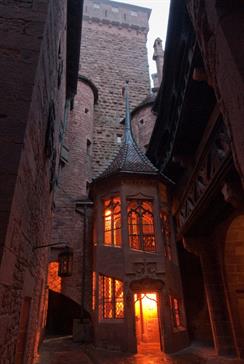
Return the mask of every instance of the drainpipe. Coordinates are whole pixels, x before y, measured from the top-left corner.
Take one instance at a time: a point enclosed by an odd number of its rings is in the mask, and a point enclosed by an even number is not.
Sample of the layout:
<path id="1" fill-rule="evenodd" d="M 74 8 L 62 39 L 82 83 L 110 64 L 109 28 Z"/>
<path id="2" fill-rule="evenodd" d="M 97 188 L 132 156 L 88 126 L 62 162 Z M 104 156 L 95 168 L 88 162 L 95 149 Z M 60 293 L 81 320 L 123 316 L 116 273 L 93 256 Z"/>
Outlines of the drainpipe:
<path id="1" fill-rule="evenodd" d="M 88 208 L 93 206 L 93 202 L 88 200 L 81 200 L 76 202 L 76 212 L 83 216 L 83 247 L 82 268 L 82 274 L 81 281 L 82 285 L 81 296 L 81 321 L 82 323 L 84 316 L 85 296 L 85 292 L 86 272 L 85 266 L 86 264 L 86 258 L 87 242 L 89 234 L 88 233 Z"/>

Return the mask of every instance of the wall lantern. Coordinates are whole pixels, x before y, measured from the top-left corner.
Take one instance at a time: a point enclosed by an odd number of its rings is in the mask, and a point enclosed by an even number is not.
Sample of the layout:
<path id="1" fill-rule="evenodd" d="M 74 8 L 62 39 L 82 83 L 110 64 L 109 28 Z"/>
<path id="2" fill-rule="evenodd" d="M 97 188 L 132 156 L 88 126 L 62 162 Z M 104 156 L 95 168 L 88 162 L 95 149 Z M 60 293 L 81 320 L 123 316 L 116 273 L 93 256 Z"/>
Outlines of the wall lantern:
<path id="1" fill-rule="evenodd" d="M 58 272 L 58 276 L 63 277 L 68 277 L 72 275 L 73 265 L 73 250 L 70 248 L 66 246 L 59 254 L 58 257 L 59 267 Z"/>
<path id="2" fill-rule="evenodd" d="M 68 245 L 62 246 L 60 246 L 62 243 L 54 243 L 50 244 L 33 247 L 33 250 L 50 247 L 59 246 L 61 247 L 61 251 L 58 256 L 59 269 L 58 270 L 58 276 L 63 277 L 68 277 L 72 275 L 73 265 L 73 249 L 67 246 Z"/>

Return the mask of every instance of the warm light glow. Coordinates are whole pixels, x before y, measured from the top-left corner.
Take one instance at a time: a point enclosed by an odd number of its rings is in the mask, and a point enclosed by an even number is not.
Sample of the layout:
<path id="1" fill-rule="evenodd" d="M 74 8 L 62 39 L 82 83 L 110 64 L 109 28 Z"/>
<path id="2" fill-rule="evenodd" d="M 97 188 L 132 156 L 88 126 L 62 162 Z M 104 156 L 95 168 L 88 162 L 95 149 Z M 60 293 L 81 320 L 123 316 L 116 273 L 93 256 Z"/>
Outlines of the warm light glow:
<path id="1" fill-rule="evenodd" d="M 156 250 L 155 238 L 154 233 L 154 223 L 152 209 L 152 201 L 134 200 L 130 200 L 127 207 L 128 219 L 128 224 L 129 242 L 131 249 L 142 250 L 152 252 Z"/>
<path id="2" fill-rule="evenodd" d="M 99 319 L 120 319 L 124 318 L 124 311 L 123 290 L 123 282 L 110 277 L 99 275 Z"/>
<path id="3" fill-rule="evenodd" d="M 157 293 L 142 293 L 134 295 L 135 309 L 136 333 L 138 348 L 139 352 L 143 344 L 149 343 L 153 343 L 156 349 L 160 349 L 159 325 L 158 321 L 157 298 Z"/>
<path id="4" fill-rule="evenodd" d="M 146 319 L 147 317 L 149 318 L 157 316 L 157 297 L 155 293 L 149 293 L 145 294 L 142 294 L 141 302 L 144 316 Z M 139 315 L 140 315 L 140 301 L 137 296 L 139 296 L 140 295 L 135 295 L 136 297 L 135 308 L 136 312 L 136 316 Z"/>
<path id="5" fill-rule="evenodd" d="M 58 262 L 51 262 L 50 264 L 49 262 L 48 275 L 48 288 L 58 293 L 62 292 L 61 291 L 61 278 L 58 276 L 58 272 L 59 266 Z"/>
<path id="6" fill-rule="evenodd" d="M 105 216 L 109 216 L 111 220 L 111 210 L 106 210 L 105 212 Z"/>
<path id="7" fill-rule="evenodd" d="M 121 246 L 121 211 L 120 200 L 117 196 L 112 198 L 104 201 L 104 244 L 108 245 L 117 246 Z"/>
<path id="8" fill-rule="evenodd" d="M 96 304 L 96 272 L 93 272 L 92 275 L 92 309 L 95 310 Z"/>

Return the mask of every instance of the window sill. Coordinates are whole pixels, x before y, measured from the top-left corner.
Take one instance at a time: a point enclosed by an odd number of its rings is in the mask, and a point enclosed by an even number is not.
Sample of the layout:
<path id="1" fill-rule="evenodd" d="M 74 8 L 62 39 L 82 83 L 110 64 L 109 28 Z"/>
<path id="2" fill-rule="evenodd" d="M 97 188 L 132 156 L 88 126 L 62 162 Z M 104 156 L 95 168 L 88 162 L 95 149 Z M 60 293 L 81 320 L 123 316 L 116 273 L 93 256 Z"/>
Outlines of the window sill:
<path id="1" fill-rule="evenodd" d="M 121 249 L 122 247 L 123 246 L 112 245 L 103 243 L 102 246 L 113 248 L 117 248 Z"/>
<path id="2" fill-rule="evenodd" d="M 159 253 L 155 250 L 156 251 L 148 251 L 139 249 L 131 248 L 130 246 L 130 249 L 131 251 L 144 253 L 151 254 L 156 254 Z"/>

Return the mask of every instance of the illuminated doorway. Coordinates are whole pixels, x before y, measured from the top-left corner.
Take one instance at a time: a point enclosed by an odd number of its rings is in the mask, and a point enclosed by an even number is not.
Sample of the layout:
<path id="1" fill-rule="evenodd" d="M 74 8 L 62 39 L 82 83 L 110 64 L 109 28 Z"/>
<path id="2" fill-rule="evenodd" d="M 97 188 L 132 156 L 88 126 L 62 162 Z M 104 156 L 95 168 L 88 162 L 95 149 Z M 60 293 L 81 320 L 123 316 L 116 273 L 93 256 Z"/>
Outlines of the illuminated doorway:
<path id="1" fill-rule="evenodd" d="M 138 352 L 155 350 L 159 351 L 161 350 L 160 339 L 159 319 L 158 314 L 158 304 L 157 293 L 140 293 L 134 295 L 135 313 L 136 328 L 137 348 Z"/>

